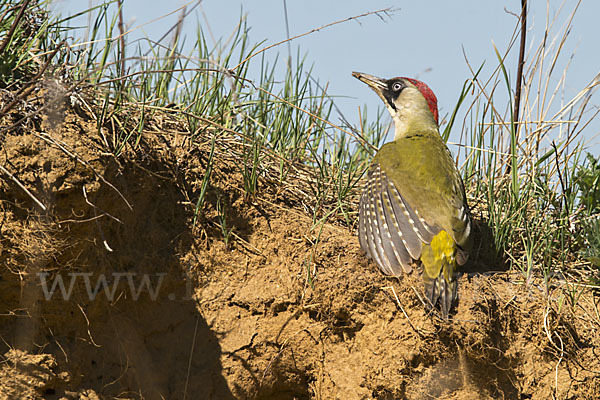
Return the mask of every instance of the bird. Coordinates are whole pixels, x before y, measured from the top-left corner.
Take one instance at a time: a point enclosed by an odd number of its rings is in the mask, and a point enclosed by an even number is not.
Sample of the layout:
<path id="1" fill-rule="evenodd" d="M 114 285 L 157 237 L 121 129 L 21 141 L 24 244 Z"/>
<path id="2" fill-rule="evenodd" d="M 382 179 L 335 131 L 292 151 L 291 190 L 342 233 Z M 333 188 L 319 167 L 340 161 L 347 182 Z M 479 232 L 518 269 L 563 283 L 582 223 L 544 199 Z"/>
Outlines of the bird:
<path id="1" fill-rule="evenodd" d="M 370 87 L 381 98 L 390 114 L 395 126 L 394 140 L 385 144 L 376 153 L 368 169 L 366 180 L 359 202 L 359 220 L 358 235 L 360 246 L 385 275 L 398 277 L 412 272 L 414 268 L 421 271 L 428 308 L 439 307 L 443 318 L 447 320 L 451 310 L 457 299 L 457 276 L 459 267 L 466 263 L 472 246 L 471 216 L 462 179 L 450 152 L 439 132 L 437 97 L 425 83 L 415 79 L 403 77 L 384 79 L 358 72 L 352 72 L 353 76 Z"/>

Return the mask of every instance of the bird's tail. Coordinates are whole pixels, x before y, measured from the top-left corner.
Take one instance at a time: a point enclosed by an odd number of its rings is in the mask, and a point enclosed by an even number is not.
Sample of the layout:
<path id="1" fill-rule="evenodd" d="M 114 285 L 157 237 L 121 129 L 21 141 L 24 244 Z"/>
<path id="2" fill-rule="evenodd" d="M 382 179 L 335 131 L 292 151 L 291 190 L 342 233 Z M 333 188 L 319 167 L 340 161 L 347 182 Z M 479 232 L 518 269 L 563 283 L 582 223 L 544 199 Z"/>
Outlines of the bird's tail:
<path id="1" fill-rule="evenodd" d="M 443 318 L 447 319 L 450 311 L 457 297 L 457 284 L 455 279 L 446 280 L 442 273 L 436 279 L 430 280 L 424 279 L 425 283 L 425 294 L 430 303 L 431 307 L 434 307 L 439 300 L 440 308 Z"/>
<path id="2" fill-rule="evenodd" d="M 456 256 L 457 246 L 453 239 L 448 235 L 446 231 L 442 230 L 433 238 L 430 244 L 424 244 L 420 258 L 423 268 L 423 276 L 425 288 L 425 293 L 432 308 L 440 301 L 440 308 L 443 318 L 447 318 L 453 304 L 457 297 L 457 292 L 456 271 L 457 265 Z"/>

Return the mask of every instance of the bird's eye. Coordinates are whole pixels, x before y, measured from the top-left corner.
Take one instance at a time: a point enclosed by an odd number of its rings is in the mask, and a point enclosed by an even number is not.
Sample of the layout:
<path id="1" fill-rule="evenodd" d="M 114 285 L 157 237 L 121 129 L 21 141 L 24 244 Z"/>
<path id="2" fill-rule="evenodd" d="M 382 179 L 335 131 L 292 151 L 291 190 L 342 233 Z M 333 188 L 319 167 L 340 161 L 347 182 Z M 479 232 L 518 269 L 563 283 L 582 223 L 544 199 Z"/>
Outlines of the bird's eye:
<path id="1" fill-rule="evenodd" d="M 393 91 L 400 91 L 403 87 L 401 83 L 397 82 L 395 83 L 394 83 L 392 87 Z"/>

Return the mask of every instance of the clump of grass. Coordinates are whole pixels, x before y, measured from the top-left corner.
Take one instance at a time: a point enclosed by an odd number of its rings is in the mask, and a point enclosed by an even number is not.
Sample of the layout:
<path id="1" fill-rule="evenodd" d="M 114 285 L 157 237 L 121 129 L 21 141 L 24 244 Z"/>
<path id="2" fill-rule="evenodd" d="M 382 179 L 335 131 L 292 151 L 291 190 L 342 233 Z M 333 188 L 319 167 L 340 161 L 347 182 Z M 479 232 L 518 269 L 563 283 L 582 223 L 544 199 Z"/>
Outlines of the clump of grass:
<path id="1" fill-rule="evenodd" d="M 0 5 L 0 77 L 0 87 L 7 88 L 13 85 L 22 85 L 27 82 L 27 78 L 33 76 L 38 70 L 38 64 L 32 54 L 36 55 L 40 53 L 40 47 L 46 43 L 52 21 L 48 17 L 46 6 L 48 2 L 26 0 L 21 2 L 6 0 L 1 0 Z"/>
<path id="2" fill-rule="evenodd" d="M 553 21 L 548 21 L 545 34 L 555 39 L 532 44 L 529 58 L 524 62 L 523 75 L 516 78 L 523 81 L 520 118 L 517 122 L 513 102 L 514 91 L 505 61 L 518 37 L 516 29 L 508 50 L 502 55 L 497 49 L 498 63 L 491 76 L 484 78 L 480 69 L 471 68 L 474 91 L 461 95 L 460 102 L 468 103 L 463 97 L 469 97 L 470 105 L 465 114 L 461 136 L 463 149 L 465 180 L 477 214 L 492 232 L 497 256 L 520 273 L 527 284 L 537 277 L 543 278 L 547 290 L 562 283 L 564 276 L 580 275 L 581 260 L 577 256 L 581 250 L 582 242 L 576 238 L 586 235 L 587 226 L 581 223 L 586 214 L 583 197 L 578 198 L 583 180 L 577 176 L 584 146 L 585 129 L 598 115 L 589 106 L 598 78 L 594 78 L 573 97 L 561 100 L 562 104 L 556 104 L 559 92 L 564 96 L 566 68 L 563 72 L 553 66 L 566 50 L 562 45 L 571 29 L 570 21 L 559 32 L 552 31 Z"/>
<path id="3" fill-rule="evenodd" d="M 579 201 L 583 216 L 582 221 L 583 230 L 582 235 L 583 247 L 581 251 L 581 256 L 597 268 L 600 268 L 600 159 L 595 157 L 591 154 L 587 153 L 585 162 L 578 166 L 576 174 L 576 183 L 578 191 Z M 600 282 L 600 279 L 595 280 Z"/>
<path id="4" fill-rule="evenodd" d="M 579 201 L 584 210 L 591 215 L 600 212 L 600 159 L 595 157 L 591 154 L 587 152 L 585 162 L 579 165 L 578 166 L 576 174 L 576 182 L 578 189 Z"/>
<path id="5" fill-rule="evenodd" d="M 119 158 L 143 148 L 149 134 L 154 135 L 157 120 L 184 130 L 189 150 L 204 148 L 207 141 L 211 142 L 207 166 L 197 192 L 188 195 L 193 206 L 194 226 L 207 203 L 206 199 L 215 159 L 232 159 L 242 177 L 240 188 L 248 199 L 254 199 L 260 192 L 262 182 L 285 184 L 286 198 L 290 204 L 296 204 L 312 215 L 315 225 L 326 220 L 335 220 L 350 225 L 354 223 L 356 198 L 361 178 L 374 149 L 380 146 L 386 131 L 379 111 L 374 122 L 369 122 L 365 109 L 358 128 L 346 123 L 341 127 L 330 121 L 335 101 L 312 76 L 300 53 L 290 59 L 283 77 L 278 76 L 277 62 L 267 63 L 261 43 L 251 45 L 244 17 L 229 40 L 211 47 L 201 29 L 191 46 L 185 47 L 177 31 L 167 46 L 147 39 L 130 46 L 124 33 L 122 10 L 110 8 L 113 2 L 106 2 L 74 16 L 56 21 L 40 37 L 41 47 L 51 47 L 70 37 L 78 38 L 52 56 L 54 74 L 63 76 L 67 85 L 64 96 L 77 99 L 78 106 L 90 114 L 96 123 L 97 133 L 105 152 Z M 88 28 L 82 41 L 77 31 L 66 26 L 80 16 L 87 16 Z M 260 72 L 250 78 L 249 70 L 257 66 Z"/>
<path id="6" fill-rule="evenodd" d="M 597 214 L 594 218 L 584 223 L 584 228 L 583 232 L 584 244 L 580 254 L 586 260 L 592 264 L 596 269 L 600 268 L 600 219 Z M 592 278 L 595 285 L 600 285 L 600 279 L 597 275 Z"/>
<path id="7" fill-rule="evenodd" d="M 298 190 L 299 199 L 312 214 L 315 221 L 325 215 L 341 214 L 348 224 L 352 221 L 352 199 L 367 162 L 368 153 L 361 149 L 333 124 L 329 122 L 333 101 L 326 91 L 315 83 L 300 54 L 296 55 L 282 79 L 276 77 L 277 63 L 269 64 L 264 57 L 255 57 L 259 44 L 251 45 L 245 20 L 241 19 L 239 26 L 227 43 L 210 47 L 202 31 L 198 31 L 195 43 L 184 55 L 183 39 L 173 38 L 170 48 L 148 41 L 149 51 L 139 44 L 136 53 L 124 60 L 116 15 L 109 18 L 107 5 L 90 10 L 91 27 L 88 41 L 78 49 L 78 61 L 71 73 L 73 79 L 79 78 L 97 90 L 96 103 L 89 108 L 95 110 L 99 136 L 103 136 L 108 151 L 118 157 L 128 146 L 135 148 L 140 145 L 147 121 L 172 109 L 172 119 L 182 118 L 191 143 L 203 143 L 208 135 L 219 134 L 215 151 L 234 158 L 243 177 L 243 190 L 248 198 L 255 197 L 261 180 L 290 181 L 309 186 L 311 191 Z M 383 139 L 380 118 L 370 124 L 365 117 L 360 130 L 361 141 L 377 148 Z M 247 76 L 252 63 L 259 63 L 260 74 L 252 79 Z M 106 42 L 100 50 L 99 42 Z M 152 56 L 144 56 L 150 51 Z"/>

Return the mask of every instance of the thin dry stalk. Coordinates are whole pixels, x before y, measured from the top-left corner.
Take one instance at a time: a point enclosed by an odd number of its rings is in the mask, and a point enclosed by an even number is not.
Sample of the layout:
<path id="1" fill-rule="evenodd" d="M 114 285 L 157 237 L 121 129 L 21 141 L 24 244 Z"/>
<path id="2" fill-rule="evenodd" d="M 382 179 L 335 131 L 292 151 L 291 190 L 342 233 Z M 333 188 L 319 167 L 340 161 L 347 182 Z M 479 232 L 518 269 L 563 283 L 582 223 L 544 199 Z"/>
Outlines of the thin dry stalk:
<path id="1" fill-rule="evenodd" d="M 43 211 L 47 211 L 47 207 L 30 192 L 16 177 L 5 168 L 1 165 L 0 166 L 0 171 L 4 173 L 5 174 L 16 183 L 18 187 L 25 192 Z"/>
<path id="2" fill-rule="evenodd" d="M 521 96 L 521 90 L 523 79 L 523 73 L 524 57 L 526 41 L 527 23 L 527 0 L 521 0 L 521 13 L 520 20 L 521 24 L 520 39 L 520 44 L 517 75 L 516 82 L 516 89 L 515 94 L 514 109 L 513 113 L 514 117 L 513 119 L 513 123 L 518 123 L 519 119 L 520 104 Z"/>
<path id="3" fill-rule="evenodd" d="M 330 27 L 343 23 L 354 20 L 358 20 L 367 16 L 373 15 L 377 15 L 381 18 L 380 14 L 384 14 L 388 16 L 399 9 L 389 7 L 387 8 L 368 12 L 355 16 L 350 17 L 327 24 L 313 29 L 309 31 L 281 41 L 265 47 L 251 54 L 234 67 L 232 68 L 233 72 L 251 59 L 260 54 L 270 49 L 280 45 L 294 40 L 311 34 Z"/>

